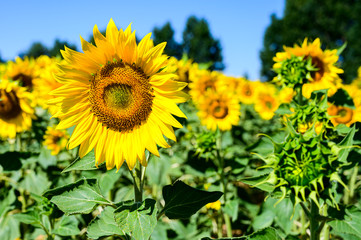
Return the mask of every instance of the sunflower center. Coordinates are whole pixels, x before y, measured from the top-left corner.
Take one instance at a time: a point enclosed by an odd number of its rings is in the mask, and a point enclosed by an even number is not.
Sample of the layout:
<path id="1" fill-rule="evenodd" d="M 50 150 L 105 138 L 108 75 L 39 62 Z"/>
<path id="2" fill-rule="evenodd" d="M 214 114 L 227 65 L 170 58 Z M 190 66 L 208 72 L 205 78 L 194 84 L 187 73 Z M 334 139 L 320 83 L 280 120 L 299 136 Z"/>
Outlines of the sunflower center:
<path id="1" fill-rule="evenodd" d="M 27 88 L 31 89 L 33 85 L 32 81 L 32 77 L 29 76 L 22 73 L 16 75 L 11 79 L 15 80 L 19 80 L 22 84 L 20 84 L 24 87 L 29 87 Z"/>
<path id="2" fill-rule="evenodd" d="M 337 115 L 340 117 L 335 118 L 336 122 L 341 123 L 347 123 L 351 121 L 353 116 L 353 112 L 352 109 L 341 107 L 340 106 L 340 110 L 339 108 Z"/>
<path id="3" fill-rule="evenodd" d="M 323 61 L 321 60 L 317 57 L 312 57 L 312 65 L 318 69 L 319 70 L 311 72 L 311 76 L 314 80 L 315 81 L 320 81 L 324 74 L 324 70 L 325 72 Z"/>
<path id="4" fill-rule="evenodd" d="M 273 105 L 271 101 L 266 101 L 265 104 L 268 109 L 272 109 L 272 108 Z"/>
<path id="5" fill-rule="evenodd" d="M 120 110 L 125 109 L 132 103 L 133 99 L 132 97 L 131 86 L 123 84 L 115 84 L 107 86 L 104 90 L 104 100 L 108 106 L 114 109 Z"/>
<path id="6" fill-rule="evenodd" d="M 89 100 L 92 106 L 92 111 L 103 125 L 115 131 L 123 132 L 124 131 L 128 132 L 133 130 L 136 127 L 146 122 L 152 110 L 153 96 L 154 98 L 153 91 L 147 77 L 142 70 L 134 66 L 121 62 L 113 62 L 105 65 L 94 75 L 91 84 L 89 96 Z"/>
<path id="7" fill-rule="evenodd" d="M 16 95 L 13 91 L 7 92 L 3 90 L 0 90 L 0 118 L 5 120 L 9 120 L 18 116 L 21 112 L 20 103 L 19 105 L 19 100 Z"/>
<path id="8" fill-rule="evenodd" d="M 222 104 L 217 101 L 216 101 L 211 105 L 213 105 L 212 112 L 212 114 L 215 118 L 220 119 L 224 119 L 228 114 L 228 108 L 227 106 L 223 106 L 223 104 Z"/>

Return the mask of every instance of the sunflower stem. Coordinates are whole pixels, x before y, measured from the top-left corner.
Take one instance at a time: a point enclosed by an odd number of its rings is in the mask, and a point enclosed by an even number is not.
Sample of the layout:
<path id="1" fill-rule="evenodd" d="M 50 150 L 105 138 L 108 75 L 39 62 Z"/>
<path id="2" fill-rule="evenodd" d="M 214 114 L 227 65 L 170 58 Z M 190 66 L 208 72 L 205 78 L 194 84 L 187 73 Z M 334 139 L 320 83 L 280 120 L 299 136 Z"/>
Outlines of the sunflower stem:
<path id="1" fill-rule="evenodd" d="M 319 228 L 320 230 L 319 217 L 318 219 L 319 213 L 319 209 L 315 202 L 313 201 L 311 201 L 311 207 L 310 216 L 309 221 L 310 219 L 310 229 L 311 235 L 310 240 L 319 240 L 320 238 L 320 233 Z"/>
<path id="2" fill-rule="evenodd" d="M 223 196 L 224 202 L 225 205 L 227 201 L 227 184 L 224 172 L 224 158 L 221 151 L 222 149 L 222 131 L 219 135 L 217 143 L 217 150 L 218 168 L 218 172 L 220 176 L 221 183 L 221 187 L 224 194 Z M 232 230 L 231 221 L 229 216 L 227 213 L 223 213 L 223 216 L 226 227 L 227 233 L 227 237 L 232 237 Z"/>
<path id="3" fill-rule="evenodd" d="M 323 228 L 323 240 L 329 240 L 329 226 L 326 222 L 326 221 L 321 222 L 325 224 Z M 326 203 L 323 207 L 323 215 L 326 216 L 327 216 L 327 205 Z"/>
<path id="4" fill-rule="evenodd" d="M 359 166 L 355 166 L 352 171 L 353 171 L 351 177 L 349 181 L 349 192 L 346 188 L 344 191 L 344 202 L 345 204 L 349 204 L 353 197 L 354 197 L 355 187 L 356 182 L 359 168 Z"/>
<path id="5" fill-rule="evenodd" d="M 134 182 L 134 191 L 135 197 L 134 201 L 137 202 L 142 202 L 143 200 L 143 174 L 144 172 L 142 168 L 143 168 L 139 161 L 138 160 L 135 166 L 134 171 L 131 171 Z"/>

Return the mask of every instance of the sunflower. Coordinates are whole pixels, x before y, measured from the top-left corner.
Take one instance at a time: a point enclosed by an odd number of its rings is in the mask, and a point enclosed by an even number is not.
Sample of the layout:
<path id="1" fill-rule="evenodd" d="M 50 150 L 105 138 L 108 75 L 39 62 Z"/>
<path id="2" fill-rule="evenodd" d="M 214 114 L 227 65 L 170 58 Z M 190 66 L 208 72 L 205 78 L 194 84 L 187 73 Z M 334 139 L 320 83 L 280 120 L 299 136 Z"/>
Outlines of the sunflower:
<path id="1" fill-rule="evenodd" d="M 45 109 L 49 109 L 50 114 L 54 114 L 56 111 L 56 106 L 52 105 L 50 106 L 46 103 L 49 99 L 54 98 L 52 95 L 49 95 L 49 92 L 63 85 L 56 81 L 54 75 L 58 70 L 57 64 L 61 63 L 63 61 L 59 58 L 50 58 L 46 56 L 43 56 L 36 59 L 36 62 L 41 64 L 41 67 L 38 68 L 39 72 L 38 77 L 33 80 L 34 86 L 34 90 L 33 92 L 36 97 L 36 104 Z"/>
<path id="2" fill-rule="evenodd" d="M 49 100 L 49 104 L 57 105 L 60 109 L 53 117 L 58 117 L 60 121 L 57 129 L 63 129 L 76 125 L 67 145 L 71 149 L 79 145 L 79 154 L 81 158 L 94 149 L 96 166 L 105 161 L 107 169 L 120 168 L 124 161 L 132 170 L 138 159 L 143 166 L 147 165 L 145 154 L 146 149 L 155 155 L 159 156 L 157 145 L 167 148 L 171 146 L 165 141 L 163 135 L 172 140 L 176 140 L 173 127 L 181 128 L 182 126 L 172 115 L 186 117 L 176 104 L 186 101 L 187 95 L 181 91 L 187 84 L 172 80 L 176 76 L 166 71 L 167 55 L 162 55 L 166 42 L 155 46 L 150 38 L 151 34 L 147 34 L 137 45 L 135 35 L 130 25 L 124 30 L 118 30 L 111 18 L 106 29 L 106 36 L 102 35 L 95 24 L 93 31 L 95 46 L 81 38 L 83 53 L 66 48 L 61 53 L 66 63 L 60 64 L 56 79 L 64 85 L 50 93 L 57 98 Z"/>
<path id="3" fill-rule="evenodd" d="M 27 92 L 26 88 L 19 86 L 19 83 L 17 82 L 10 81 L 6 79 L 1 79 L 0 82 L 0 137 L 5 138 L 9 138 L 14 139 L 17 133 L 25 131 L 30 129 L 32 124 L 32 119 L 34 116 L 34 109 L 30 106 L 32 97 L 31 93 Z"/>
<path id="4" fill-rule="evenodd" d="M 238 96 L 240 102 L 246 104 L 254 104 L 257 96 L 257 92 L 261 84 L 259 81 L 250 81 L 245 79 L 242 81 L 241 79 L 240 82 L 237 86 L 236 90 L 236 96 Z"/>
<path id="5" fill-rule="evenodd" d="M 17 57 L 13 63 L 13 61 L 9 61 L 8 60 L 6 69 L 4 73 L 5 78 L 14 80 L 19 81 L 19 85 L 25 87 L 30 91 L 32 91 L 34 85 L 33 81 L 37 76 L 37 68 L 35 62 L 36 61 L 32 58 L 24 57 L 24 59 Z"/>
<path id="6" fill-rule="evenodd" d="M 190 76 L 191 83 L 189 84 L 190 92 L 189 92 L 195 104 L 197 105 L 200 98 L 202 98 L 205 93 L 209 90 L 215 91 L 219 91 L 222 87 L 223 81 L 222 77 L 225 77 L 219 72 L 215 71 L 211 71 L 204 69 L 199 69 L 199 70 L 191 72 Z"/>
<path id="7" fill-rule="evenodd" d="M 278 97 L 280 101 L 280 103 L 290 103 L 295 95 L 296 93 L 293 88 L 285 87 L 283 87 L 278 93 Z"/>
<path id="8" fill-rule="evenodd" d="M 344 124 L 348 126 L 357 121 L 359 121 L 354 117 L 356 117 L 356 113 L 355 110 L 352 109 L 347 107 L 342 106 L 338 106 L 331 104 L 330 103 L 328 110 L 328 114 L 329 114 L 331 118 L 330 119 L 334 126 L 336 126 L 340 124 Z"/>
<path id="9" fill-rule="evenodd" d="M 295 44 L 294 47 L 284 47 L 284 52 L 278 52 L 273 59 L 275 62 L 272 69 L 277 69 L 281 67 L 281 64 L 284 60 L 289 59 L 293 56 L 302 56 L 306 59 L 311 58 L 312 64 L 318 70 L 311 73 L 313 81 L 309 83 L 303 85 L 303 93 L 305 97 L 309 98 L 312 92 L 313 91 L 323 89 L 329 89 L 328 93 L 330 95 L 334 94 L 337 90 L 341 82 L 341 80 L 338 75 L 344 71 L 336 66 L 335 65 L 338 60 L 337 50 L 322 50 L 321 47 L 320 39 L 318 38 L 311 43 L 309 43 L 307 37 L 303 42 L 301 46 Z"/>
<path id="10" fill-rule="evenodd" d="M 280 104 L 278 99 L 276 96 L 276 89 L 274 85 L 268 84 L 263 84 L 263 87 L 259 88 L 257 92 L 257 96 L 256 98 L 254 107 L 256 111 L 260 115 L 262 119 L 269 120 L 274 116 L 274 112 L 278 109 L 279 105 Z"/>
<path id="11" fill-rule="evenodd" d="M 218 128 L 223 131 L 231 130 L 232 125 L 237 125 L 239 121 L 240 111 L 240 106 L 238 101 L 236 97 L 232 94 L 228 92 L 224 92 L 218 93 L 211 90 L 208 90 L 203 98 L 201 98 L 198 105 L 199 109 L 198 115 L 201 121 L 202 125 L 205 125 L 208 129 L 212 130 L 216 130 L 218 126 Z"/>
<path id="12" fill-rule="evenodd" d="M 61 150 L 65 149 L 69 136 L 65 130 L 56 129 L 56 127 L 54 126 L 48 126 L 44 136 L 44 140 L 43 145 L 44 145 L 50 150 L 52 155 L 57 155 Z"/>

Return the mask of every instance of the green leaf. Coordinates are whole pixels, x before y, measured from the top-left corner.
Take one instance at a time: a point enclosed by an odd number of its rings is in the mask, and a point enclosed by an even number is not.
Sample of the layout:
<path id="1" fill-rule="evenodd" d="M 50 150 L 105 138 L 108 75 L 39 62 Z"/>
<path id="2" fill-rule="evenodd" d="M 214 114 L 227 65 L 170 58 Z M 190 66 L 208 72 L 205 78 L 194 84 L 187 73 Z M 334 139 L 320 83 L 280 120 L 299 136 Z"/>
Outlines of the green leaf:
<path id="1" fill-rule="evenodd" d="M 236 221 L 238 216 L 239 203 L 238 199 L 233 199 L 235 200 L 229 201 L 226 203 L 224 209 L 223 207 L 224 212 L 228 214 L 232 219 L 232 221 Z"/>
<path id="2" fill-rule="evenodd" d="M 329 222 L 328 223 L 333 229 L 335 231 L 340 233 L 351 234 L 357 236 L 361 236 L 361 227 L 360 229 L 361 223 L 361 210 L 354 206 L 345 209 L 345 214 L 340 214 L 339 212 L 338 218 L 340 218 Z"/>
<path id="3" fill-rule="evenodd" d="M 275 186 L 267 182 L 264 182 L 268 179 L 269 175 L 268 173 L 263 175 L 258 176 L 243 178 L 239 180 L 242 182 L 248 184 L 252 186 L 256 185 L 255 187 L 264 191 L 269 192 L 273 192 Z M 262 184 L 259 184 L 260 183 Z"/>
<path id="4" fill-rule="evenodd" d="M 347 46 L 347 42 L 344 42 L 342 46 L 341 47 L 337 49 L 337 54 L 336 52 L 337 56 L 341 55 L 341 54 Z"/>
<path id="5" fill-rule="evenodd" d="M 25 152 L 7 152 L 0 154 L 0 164 L 2 167 L 4 171 L 12 171 L 19 170 L 22 166 L 21 159 L 25 159 L 30 157 L 31 155 L 31 153 Z"/>
<path id="6" fill-rule="evenodd" d="M 29 212 L 15 214 L 14 213 L 13 218 L 17 220 L 26 224 L 30 224 L 36 226 L 41 227 L 41 222 L 40 217 L 37 212 L 33 211 L 27 211 Z"/>
<path id="7" fill-rule="evenodd" d="M 288 114 L 292 114 L 293 113 L 290 109 L 290 104 L 286 103 L 282 103 L 279 107 L 275 112 L 275 114 L 284 115 Z"/>
<path id="8" fill-rule="evenodd" d="M 114 211 L 115 220 L 119 228 L 126 233 L 131 236 L 136 240 L 148 240 L 152 233 L 157 223 L 157 215 L 156 201 L 153 199 L 146 199 L 142 202 L 132 203 L 125 203 Z"/>
<path id="9" fill-rule="evenodd" d="M 67 214 L 76 214 L 78 213 L 87 214 L 93 211 L 97 205 L 101 204 L 108 205 L 111 203 L 102 196 L 99 188 L 97 179 L 82 179 L 74 183 L 70 184 L 54 189 L 48 191 L 44 193 L 44 196 L 50 199 L 51 197 L 51 201 L 58 206 L 60 210 L 61 210 Z"/>
<path id="10" fill-rule="evenodd" d="M 165 205 L 161 212 L 161 213 L 165 213 L 166 216 L 171 219 L 175 219 L 188 218 L 195 213 L 202 207 L 209 203 L 217 201 L 224 193 L 218 191 L 210 192 L 199 190 L 191 187 L 187 185 L 181 181 L 177 181 L 172 185 L 168 185 L 163 188 L 163 197 L 165 201 Z"/>
<path id="11" fill-rule="evenodd" d="M 341 149 L 338 156 L 338 161 L 345 163 L 347 163 L 347 158 L 349 153 L 351 149 L 350 147 L 353 145 L 353 140 L 355 133 L 355 126 L 353 126 L 350 130 L 348 134 L 345 137 L 338 145 L 340 148 L 344 147 L 344 149 Z"/>
<path id="12" fill-rule="evenodd" d="M 63 215 L 61 219 L 57 222 L 55 223 L 54 230 L 53 229 L 52 233 L 60 236 L 74 236 L 78 234 L 79 234 L 80 231 L 78 227 L 78 222 L 75 216 L 67 216 Z"/>
<path id="13" fill-rule="evenodd" d="M 19 186 L 31 193 L 38 194 L 36 195 L 41 195 L 44 191 L 50 187 L 51 183 L 48 179 L 46 173 L 42 171 L 38 171 L 38 169 L 34 170 L 36 171 L 32 170 L 26 171 L 24 179 L 19 183 Z"/>
<path id="14" fill-rule="evenodd" d="M 69 165 L 61 172 L 63 173 L 68 172 L 76 170 L 94 170 L 98 169 L 95 165 L 95 159 L 94 150 L 93 150 L 90 152 L 82 158 L 77 158 Z"/>
<path id="15" fill-rule="evenodd" d="M 257 230 L 265 228 L 271 226 L 275 218 L 275 214 L 274 212 L 270 210 L 265 210 L 267 211 L 263 211 L 260 215 L 258 215 L 253 219 L 252 226 L 255 230 Z"/>
<path id="16" fill-rule="evenodd" d="M 120 229 L 115 221 L 114 214 L 115 209 L 110 207 L 106 207 L 96 219 L 92 220 L 87 229 L 87 234 L 88 238 L 94 239 L 98 239 L 99 237 L 108 236 L 110 236 L 117 235 L 125 237 L 125 232 Z"/>
<path id="17" fill-rule="evenodd" d="M 219 240 L 281 240 L 281 237 L 279 236 L 274 228 L 268 227 L 270 228 L 266 228 L 253 233 L 253 234 L 246 236 L 242 237 L 228 238 L 222 238 L 218 239 Z M 217 240 L 217 239 L 212 239 L 208 237 L 200 239 L 203 240 Z"/>

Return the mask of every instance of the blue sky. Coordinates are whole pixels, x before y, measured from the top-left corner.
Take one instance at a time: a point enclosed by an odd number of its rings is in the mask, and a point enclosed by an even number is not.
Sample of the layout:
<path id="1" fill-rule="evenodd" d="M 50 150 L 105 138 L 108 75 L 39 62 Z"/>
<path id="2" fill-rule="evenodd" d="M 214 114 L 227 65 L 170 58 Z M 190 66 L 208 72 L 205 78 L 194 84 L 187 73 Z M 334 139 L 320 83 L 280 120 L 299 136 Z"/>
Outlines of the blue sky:
<path id="1" fill-rule="evenodd" d="M 141 0 L 133 1 L 116 0 L 112 1 L 67 1 L 36 1 L 14 1 L 1 2 L 0 27 L 1 31 L 0 38 L 0 55 L 3 59 L 12 60 L 20 53 L 28 49 L 34 41 L 39 41 L 49 47 L 53 45 L 55 39 L 64 40 L 76 45 L 80 51 L 80 35 L 87 39 L 91 36 L 93 27 L 96 23 L 101 31 L 105 28 L 111 17 L 119 28 L 126 28 L 132 21 L 132 29 L 135 29 L 138 37 L 142 37 L 153 30 L 155 26 L 162 27 L 168 20 L 175 31 L 175 39 L 180 43 L 187 18 L 191 15 L 201 18 L 205 18 L 208 22 L 213 36 L 221 41 L 223 58 L 226 66 L 225 74 L 235 76 L 243 76 L 246 72 L 251 80 L 260 79 L 260 65 L 259 52 L 262 47 L 264 31 L 270 23 L 270 17 L 273 12 L 277 17 L 281 17 L 284 10 L 285 0 L 228 0 L 224 1 L 208 0 L 186 0 L 178 1 L 174 0 L 162 1 L 158 0 L 146 1 Z"/>

